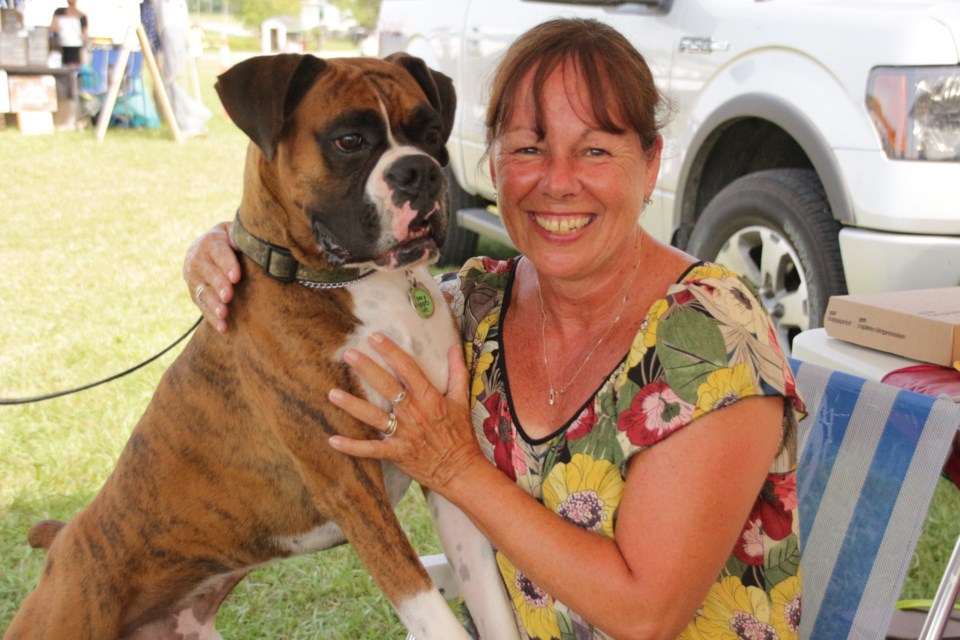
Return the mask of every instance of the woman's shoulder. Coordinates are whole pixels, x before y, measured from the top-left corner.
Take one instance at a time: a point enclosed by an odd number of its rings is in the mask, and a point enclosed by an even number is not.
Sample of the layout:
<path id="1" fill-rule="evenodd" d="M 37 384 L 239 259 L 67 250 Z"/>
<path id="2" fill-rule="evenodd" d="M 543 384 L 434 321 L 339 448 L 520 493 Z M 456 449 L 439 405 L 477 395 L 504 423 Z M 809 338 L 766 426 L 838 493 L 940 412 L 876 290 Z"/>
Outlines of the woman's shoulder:
<path id="1" fill-rule="evenodd" d="M 707 262 L 695 262 L 668 288 L 665 295 L 653 305 L 627 358 L 616 390 L 621 396 L 616 405 L 625 409 L 617 416 L 618 429 L 626 431 L 630 446 L 650 446 L 701 416 L 745 397 L 756 396 L 775 396 L 789 399 L 792 408 L 802 413 L 804 406 L 797 393 L 795 380 L 771 318 L 748 283 L 724 266 Z M 658 407 L 655 415 L 648 415 L 649 407 Z"/>
<path id="2" fill-rule="evenodd" d="M 677 282 L 678 285 L 695 286 L 706 284 L 716 284 L 717 282 L 736 283 L 747 286 L 744 280 L 732 270 L 721 264 L 703 260 L 698 260 L 690 263 Z"/>
<path id="3" fill-rule="evenodd" d="M 760 378 L 780 378 L 790 370 L 773 321 L 754 287 L 730 269 L 719 264 L 702 261 L 691 265 L 679 280 L 669 288 L 662 305 L 657 331 L 659 337 L 681 353 L 687 348 L 702 356 L 705 362 L 726 362 L 728 367 L 741 365 L 760 369 L 754 373 Z M 674 354 L 669 348 L 658 354 L 662 361 L 669 361 Z M 774 386 L 784 387 L 782 380 Z"/>
<path id="4" fill-rule="evenodd" d="M 759 293 L 753 285 L 725 266 L 705 261 L 699 261 L 690 265 L 677 282 L 669 287 L 666 293 L 667 302 L 674 308 L 694 308 L 704 314 L 724 322 L 747 325 L 755 329 L 768 326 L 769 317 L 759 298 Z"/>
<path id="5" fill-rule="evenodd" d="M 703 374 L 713 367 L 737 369 L 743 367 L 753 370 L 753 375 L 758 381 L 777 380 L 773 385 L 783 392 L 790 382 L 789 366 L 774 323 L 753 286 L 730 269 L 720 264 L 700 261 L 691 265 L 652 308 L 645 325 L 650 336 L 645 336 L 645 343 L 654 351 L 664 371 L 677 374 L 668 378 L 675 379 L 688 372 L 691 359 L 702 362 Z"/>

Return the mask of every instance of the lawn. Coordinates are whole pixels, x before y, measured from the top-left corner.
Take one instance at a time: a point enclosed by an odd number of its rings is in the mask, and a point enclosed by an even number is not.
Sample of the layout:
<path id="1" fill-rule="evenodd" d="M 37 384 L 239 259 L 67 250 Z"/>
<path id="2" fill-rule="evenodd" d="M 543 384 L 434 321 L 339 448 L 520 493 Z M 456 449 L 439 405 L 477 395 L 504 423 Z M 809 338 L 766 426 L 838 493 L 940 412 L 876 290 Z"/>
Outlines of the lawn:
<path id="1" fill-rule="evenodd" d="M 166 129 L 144 131 L 111 129 L 99 144 L 92 130 L 26 137 L 12 127 L 0 132 L 0 186 L 3 202 L 0 224 L 0 398 L 29 397 L 89 383 L 125 369 L 160 351 L 187 330 L 198 317 L 180 274 L 185 249 L 196 236 L 216 222 L 231 218 L 239 201 L 245 138 L 223 115 L 211 87 L 218 63 L 213 55 L 201 67 L 205 102 L 213 111 L 209 135 L 176 144 Z M 107 475 L 164 370 L 179 349 L 175 349 L 156 362 L 117 381 L 54 400 L 0 408 L 0 629 L 5 628 L 22 598 L 36 582 L 44 555 L 27 547 L 25 536 L 30 525 L 41 518 L 68 518 L 91 499 Z M 218 625 L 226 639 L 404 638 L 402 626 L 348 547 L 326 553 L 294 559 L 256 571 L 238 587 L 221 611 Z M 942 481 L 904 589 L 905 598 L 931 597 L 960 529 L 960 500 L 953 486 Z M 436 539 L 420 494 L 411 491 L 400 505 L 401 518 L 420 554 L 437 552 Z"/>

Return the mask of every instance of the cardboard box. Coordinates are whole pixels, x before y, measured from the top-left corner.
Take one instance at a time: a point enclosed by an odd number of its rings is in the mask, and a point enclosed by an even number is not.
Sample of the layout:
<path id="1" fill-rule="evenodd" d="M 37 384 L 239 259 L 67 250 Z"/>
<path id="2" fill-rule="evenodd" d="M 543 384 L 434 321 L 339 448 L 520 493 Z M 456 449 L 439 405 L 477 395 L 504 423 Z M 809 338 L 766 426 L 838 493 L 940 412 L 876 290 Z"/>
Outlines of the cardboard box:
<path id="1" fill-rule="evenodd" d="M 53 113 L 45 111 L 21 111 L 16 114 L 17 118 L 17 125 L 21 133 L 30 135 L 41 134 L 52 134 L 55 130 L 55 126 L 53 117 Z"/>
<path id="2" fill-rule="evenodd" d="M 49 43 L 48 28 L 44 27 L 34 27 L 27 35 L 27 66 L 47 66 L 49 54 Z"/>
<path id="3" fill-rule="evenodd" d="M 14 112 L 27 111 L 33 111 L 54 112 L 58 110 L 57 101 L 56 82 L 53 75 L 8 75 L 7 81 L 9 89 L 10 110 Z"/>
<path id="4" fill-rule="evenodd" d="M 960 287 L 838 296 L 831 296 L 824 319 L 824 327 L 828 336 L 904 357 L 948 367 L 960 360 Z"/>
<path id="5" fill-rule="evenodd" d="M 0 33 L 0 65 L 7 67 L 27 66 L 27 37 L 14 33 Z"/>
<path id="6" fill-rule="evenodd" d="M 8 8 L 4 8 L 0 10 L 0 31 L 7 33 L 16 33 L 24 27 L 23 15 L 17 10 Z"/>
<path id="7" fill-rule="evenodd" d="M 0 69 L 0 114 L 10 112 L 9 91 L 7 77 L 8 77 L 6 72 Z"/>

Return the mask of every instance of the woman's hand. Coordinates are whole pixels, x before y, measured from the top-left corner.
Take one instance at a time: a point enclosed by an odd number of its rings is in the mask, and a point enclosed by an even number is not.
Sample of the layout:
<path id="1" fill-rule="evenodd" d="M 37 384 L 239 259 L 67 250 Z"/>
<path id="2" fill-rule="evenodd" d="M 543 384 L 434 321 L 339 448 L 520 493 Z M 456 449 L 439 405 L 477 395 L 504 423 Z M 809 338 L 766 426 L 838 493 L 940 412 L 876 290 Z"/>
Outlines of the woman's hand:
<path id="1" fill-rule="evenodd" d="M 468 376 L 460 345 L 452 347 L 448 353 L 449 382 L 448 391 L 444 394 L 432 385 L 415 360 L 384 335 L 376 334 L 371 339 L 371 344 L 395 375 L 358 350 L 350 349 L 345 352 L 344 359 L 372 388 L 385 398 L 393 399 L 393 413 L 397 423 L 391 436 L 386 433 L 391 425 L 390 413 L 365 400 L 338 389 L 330 390 L 330 401 L 359 420 L 385 433 L 381 440 L 359 440 L 338 436 L 331 437 L 330 443 L 333 448 L 350 455 L 390 460 L 421 485 L 442 494 L 453 478 L 472 464 L 480 462 L 489 466 L 477 444 L 472 425 L 467 390 Z"/>
<path id="2" fill-rule="evenodd" d="M 221 334 L 227 331 L 228 304 L 233 297 L 233 287 L 240 279 L 240 264 L 235 252 L 237 248 L 230 236 L 231 223 L 225 222 L 217 225 L 194 241 L 188 249 L 184 263 L 183 276 L 190 291 L 191 297 L 201 310 L 205 319 Z"/>

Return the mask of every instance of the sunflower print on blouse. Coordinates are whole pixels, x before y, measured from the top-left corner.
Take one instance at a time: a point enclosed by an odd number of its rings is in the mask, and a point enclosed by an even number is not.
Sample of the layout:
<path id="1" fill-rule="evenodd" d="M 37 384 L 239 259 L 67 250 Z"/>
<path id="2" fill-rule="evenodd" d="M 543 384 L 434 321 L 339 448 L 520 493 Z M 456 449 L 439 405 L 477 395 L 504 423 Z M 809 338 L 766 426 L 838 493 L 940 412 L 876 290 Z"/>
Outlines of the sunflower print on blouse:
<path id="1" fill-rule="evenodd" d="M 650 306 L 629 351 L 573 419 L 548 438 L 531 442 L 517 426 L 507 400 L 500 339 L 502 310 L 509 297 L 517 258 L 505 261 L 477 257 L 440 285 L 460 324 L 471 382 L 470 395 L 474 426 L 485 455 L 508 477 L 562 518 L 599 535 L 613 537 L 616 512 L 622 496 L 626 464 L 632 455 L 655 444 L 707 413 L 752 396 L 786 397 L 784 423 L 793 426 L 804 409 L 788 362 L 779 345 L 769 317 L 752 292 L 735 274 L 721 266 L 703 262 L 693 265 Z M 684 640 L 742 639 L 791 640 L 798 638 L 801 607 L 801 589 L 795 472 L 795 428 L 784 428 L 784 450 L 774 464 L 722 572 L 680 638 Z M 499 552 L 496 558 L 524 638 L 535 640 L 601 640 L 609 637 L 535 584 Z"/>

